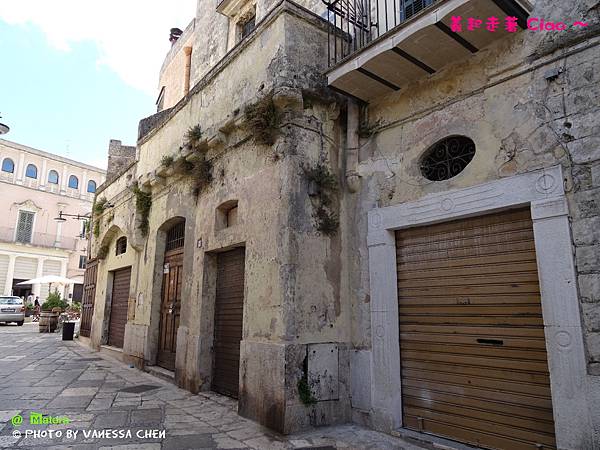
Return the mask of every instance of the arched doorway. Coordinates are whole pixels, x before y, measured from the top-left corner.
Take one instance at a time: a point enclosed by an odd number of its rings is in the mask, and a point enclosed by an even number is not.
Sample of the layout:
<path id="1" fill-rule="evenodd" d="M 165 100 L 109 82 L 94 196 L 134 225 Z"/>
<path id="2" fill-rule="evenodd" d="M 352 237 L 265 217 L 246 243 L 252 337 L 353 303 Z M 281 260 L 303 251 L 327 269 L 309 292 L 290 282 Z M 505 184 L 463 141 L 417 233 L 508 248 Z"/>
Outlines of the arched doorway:
<path id="1" fill-rule="evenodd" d="M 180 320 L 181 297 L 182 285 L 184 240 L 185 234 L 185 220 L 173 224 L 166 232 L 166 237 L 163 267 L 163 275 L 161 297 L 158 353 L 157 364 L 166 369 L 174 371 L 177 340 L 177 332 Z"/>

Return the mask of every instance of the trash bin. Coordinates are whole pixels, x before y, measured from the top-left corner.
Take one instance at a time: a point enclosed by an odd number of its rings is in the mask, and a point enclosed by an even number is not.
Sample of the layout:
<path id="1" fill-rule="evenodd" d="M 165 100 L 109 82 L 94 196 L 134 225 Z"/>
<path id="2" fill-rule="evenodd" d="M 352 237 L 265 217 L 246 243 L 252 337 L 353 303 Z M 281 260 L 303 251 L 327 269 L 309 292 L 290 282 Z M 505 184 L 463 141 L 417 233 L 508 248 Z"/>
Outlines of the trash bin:
<path id="1" fill-rule="evenodd" d="M 72 341 L 74 336 L 75 322 L 65 322 L 63 323 L 62 336 L 62 340 L 65 341 L 70 340 Z"/>

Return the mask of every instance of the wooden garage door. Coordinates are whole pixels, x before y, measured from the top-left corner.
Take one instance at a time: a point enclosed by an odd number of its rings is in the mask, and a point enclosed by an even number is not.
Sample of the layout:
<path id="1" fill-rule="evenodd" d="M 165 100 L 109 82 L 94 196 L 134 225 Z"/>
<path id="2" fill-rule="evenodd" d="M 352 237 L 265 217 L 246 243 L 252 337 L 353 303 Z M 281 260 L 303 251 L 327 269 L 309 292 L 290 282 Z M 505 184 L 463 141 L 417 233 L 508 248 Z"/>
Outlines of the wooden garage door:
<path id="1" fill-rule="evenodd" d="M 125 326 L 127 322 L 128 303 L 131 273 L 131 267 L 118 270 L 114 272 L 112 298 L 110 314 L 109 335 L 108 344 L 122 349 L 124 341 Z"/>
<path id="2" fill-rule="evenodd" d="M 239 387 L 239 371 L 240 343 L 242 336 L 244 285 L 244 273 L 245 251 L 244 247 L 226 252 L 217 255 L 217 278 L 214 332 L 214 355 L 212 389 L 222 394 L 237 398 Z"/>
<path id="3" fill-rule="evenodd" d="M 403 421 L 405 427 L 488 448 L 514 450 L 555 448 L 554 428 L 549 379 L 532 225 L 529 210 L 519 210 L 401 231 L 396 233 L 397 249 Z"/>

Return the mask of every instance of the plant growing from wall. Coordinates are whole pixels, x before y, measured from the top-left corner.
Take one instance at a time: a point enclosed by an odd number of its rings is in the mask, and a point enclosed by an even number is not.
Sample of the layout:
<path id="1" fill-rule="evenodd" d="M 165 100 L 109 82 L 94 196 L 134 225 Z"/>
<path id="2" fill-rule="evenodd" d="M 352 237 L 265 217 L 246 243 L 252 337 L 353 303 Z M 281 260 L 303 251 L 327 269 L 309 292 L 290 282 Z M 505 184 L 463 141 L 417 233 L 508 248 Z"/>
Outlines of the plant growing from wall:
<path id="1" fill-rule="evenodd" d="M 178 175 L 187 176 L 191 174 L 194 169 L 194 163 L 187 160 L 183 155 L 174 161 L 173 166 L 173 172 Z"/>
<path id="2" fill-rule="evenodd" d="M 94 228 L 93 233 L 95 238 L 98 238 L 100 234 L 100 222 L 98 221 L 97 220 L 94 224 Z"/>
<path id="3" fill-rule="evenodd" d="M 172 167 L 174 162 L 174 159 L 172 155 L 164 155 L 161 159 L 161 166 L 168 168 Z"/>
<path id="4" fill-rule="evenodd" d="M 315 221 L 315 227 L 319 232 L 328 236 L 334 236 L 339 227 L 339 217 L 330 209 L 333 202 L 332 196 L 338 189 L 338 181 L 326 165 L 319 162 L 316 166 L 303 166 L 302 168 L 305 176 L 309 184 L 309 195 L 315 199 L 313 203 L 313 217 Z"/>
<path id="5" fill-rule="evenodd" d="M 93 207 L 93 211 L 96 216 L 98 216 L 102 214 L 106 209 L 108 201 L 105 197 L 102 197 L 96 201 Z"/>
<path id="6" fill-rule="evenodd" d="M 317 231 L 328 236 L 332 236 L 335 235 L 339 227 L 339 217 L 327 208 L 321 205 L 315 209 L 313 216 L 315 220 L 315 224 Z"/>
<path id="7" fill-rule="evenodd" d="M 213 180 L 212 171 L 213 167 L 212 162 L 203 155 L 198 154 L 194 154 L 191 158 L 187 159 L 186 157 L 182 156 L 173 161 L 173 173 L 177 175 L 189 178 L 193 181 L 193 191 L 196 196 L 200 194 Z"/>
<path id="8" fill-rule="evenodd" d="M 312 394 L 308 380 L 308 358 L 306 354 L 302 364 L 302 375 L 297 383 L 297 388 L 300 399 L 304 405 L 309 406 L 317 403 L 317 399 Z"/>
<path id="9" fill-rule="evenodd" d="M 263 145 L 273 145 L 279 133 L 279 129 L 281 121 L 280 114 L 274 104 L 272 95 L 268 95 L 258 100 L 257 102 L 247 106 L 244 111 L 245 115 L 245 124 L 252 134 L 256 143 Z"/>
<path id="10" fill-rule="evenodd" d="M 312 394 L 305 374 L 298 382 L 297 385 L 298 392 L 300 399 L 304 405 L 309 406 L 317 403 L 317 401 Z"/>
<path id="11" fill-rule="evenodd" d="M 100 247 L 97 252 L 97 258 L 100 259 L 105 259 L 108 254 L 109 250 L 109 246 L 106 244 Z"/>
<path id="12" fill-rule="evenodd" d="M 209 186 L 213 179 L 212 173 L 213 165 L 211 161 L 207 159 L 203 156 L 196 156 L 192 161 L 194 167 L 191 173 L 191 176 L 193 180 L 193 192 L 195 196 L 198 196 L 203 190 Z"/>
<path id="13" fill-rule="evenodd" d="M 136 182 L 132 187 L 132 191 L 136 199 L 136 212 L 140 215 L 139 228 L 143 236 L 147 235 L 149 228 L 149 215 L 152 204 L 152 196 L 150 192 L 146 192 L 140 189 Z"/>
<path id="14" fill-rule="evenodd" d="M 203 136 L 202 127 L 198 124 L 189 128 L 185 134 L 184 138 L 186 144 L 190 149 L 195 150 L 199 150 L 201 141 Z"/>

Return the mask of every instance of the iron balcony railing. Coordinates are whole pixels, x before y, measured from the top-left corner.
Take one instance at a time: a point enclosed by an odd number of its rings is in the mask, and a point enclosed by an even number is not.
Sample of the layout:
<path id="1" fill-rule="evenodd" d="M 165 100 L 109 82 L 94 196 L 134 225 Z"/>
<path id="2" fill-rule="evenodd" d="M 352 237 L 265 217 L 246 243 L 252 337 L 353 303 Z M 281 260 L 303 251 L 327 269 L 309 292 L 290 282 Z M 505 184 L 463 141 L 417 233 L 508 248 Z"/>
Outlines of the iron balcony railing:
<path id="1" fill-rule="evenodd" d="M 388 32 L 428 7 L 434 4 L 437 0 L 322 0 L 327 8 L 327 19 L 329 24 L 328 35 L 328 63 L 330 67 L 367 45 L 372 41 Z"/>
<path id="2" fill-rule="evenodd" d="M 33 232 L 30 236 L 18 235 L 16 232 L 15 228 L 5 227 L 0 227 L 0 242 L 29 244 L 35 246 L 50 248 L 58 248 L 68 250 L 77 250 L 77 239 L 73 238 L 74 237 L 61 236 L 59 241 L 56 240 L 56 234 L 37 233 Z"/>

